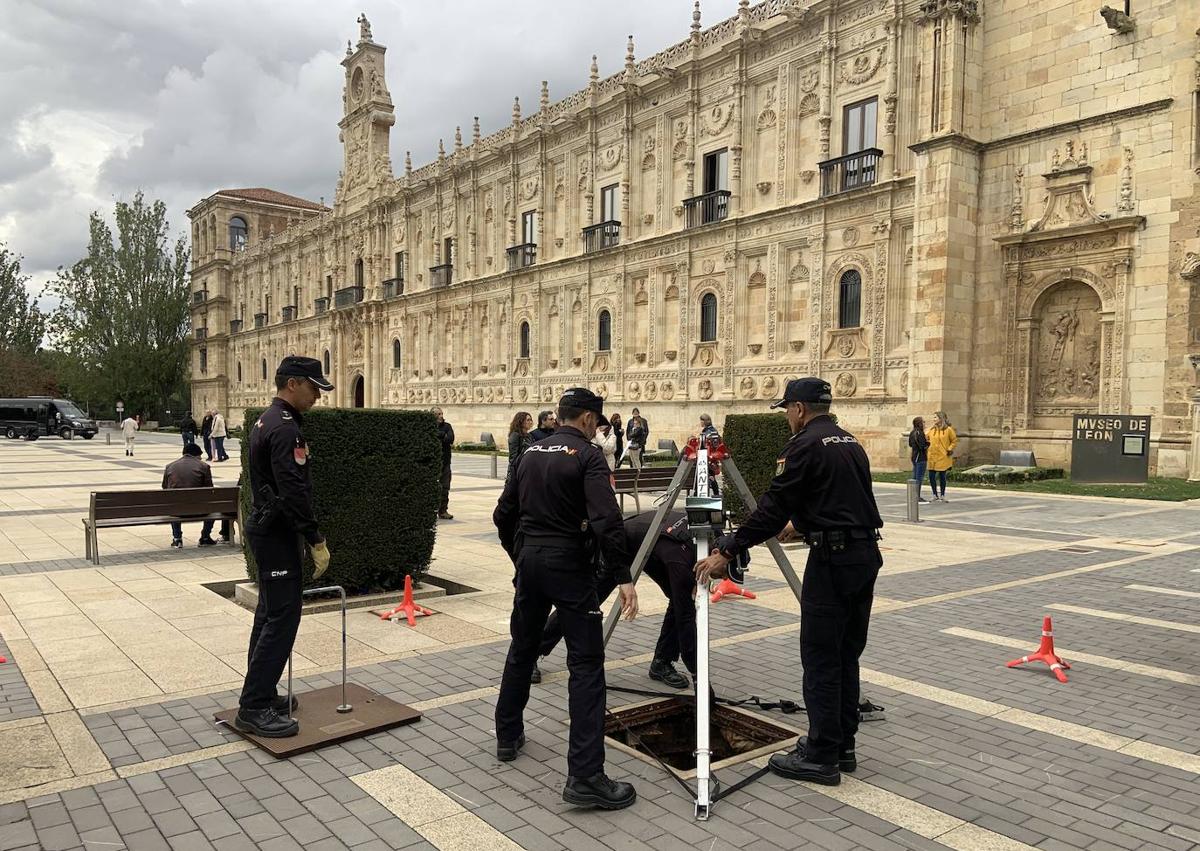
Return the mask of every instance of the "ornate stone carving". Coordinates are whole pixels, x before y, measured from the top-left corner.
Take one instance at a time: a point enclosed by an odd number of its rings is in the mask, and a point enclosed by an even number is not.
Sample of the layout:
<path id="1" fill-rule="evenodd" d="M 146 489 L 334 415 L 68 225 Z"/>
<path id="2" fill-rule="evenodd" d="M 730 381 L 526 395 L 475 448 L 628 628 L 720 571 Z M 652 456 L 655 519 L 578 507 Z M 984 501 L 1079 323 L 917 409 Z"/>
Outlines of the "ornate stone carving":
<path id="1" fill-rule="evenodd" d="M 802 96 L 798 108 L 798 115 L 801 118 L 816 114 L 820 111 L 820 102 L 818 96 L 814 93 L 809 93 Z"/>
<path id="2" fill-rule="evenodd" d="M 853 397 L 857 389 L 857 382 L 855 377 L 852 373 L 846 372 L 842 372 L 836 378 L 833 384 L 834 394 L 839 397 Z"/>
<path id="3" fill-rule="evenodd" d="M 775 84 L 770 84 L 765 87 L 763 98 L 763 102 L 756 121 L 756 128 L 760 131 L 768 129 L 775 126 L 777 122 L 777 114 L 775 110 L 776 94 L 776 88 Z"/>
<path id="4" fill-rule="evenodd" d="M 716 136 L 723 132 L 729 124 L 733 114 L 733 107 L 728 104 L 715 104 L 702 114 L 702 134 L 708 136 Z"/>
<path id="5" fill-rule="evenodd" d="M 739 395 L 744 399 L 753 399 L 756 395 L 757 386 L 754 378 L 750 376 L 743 376 L 739 383 Z"/>
<path id="6" fill-rule="evenodd" d="M 1116 209 L 1119 212 L 1132 214 L 1135 210 L 1135 206 L 1133 194 L 1133 180 L 1132 163 L 1134 154 L 1131 147 L 1125 146 L 1123 152 L 1124 164 L 1121 170 L 1119 189 L 1119 197 Z"/>
<path id="7" fill-rule="evenodd" d="M 816 174 L 815 170 L 805 169 L 807 170 L 801 170 L 799 174 L 803 183 L 807 184 L 811 183 Z"/>
<path id="8" fill-rule="evenodd" d="M 765 399 L 773 399 L 777 397 L 778 383 L 776 377 L 770 375 L 763 378 L 761 389 L 761 397 Z"/>
<path id="9" fill-rule="evenodd" d="M 674 383 L 668 380 L 662 382 L 660 386 L 660 393 L 663 400 L 670 401 L 674 396 Z"/>
<path id="10" fill-rule="evenodd" d="M 1020 231 L 1024 225 L 1024 211 L 1023 207 L 1024 191 L 1023 187 L 1024 167 L 1019 167 L 1016 171 L 1014 177 L 1013 195 L 1010 209 L 1009 224 L 1012 231 Z"/>
<path id="11" fill-rule="evenodd" d="M 1100 299 L 1094 290 L 1084 283 L 1074 281 L 1061 284 L 1044 294 L 1039 307 L 1040 325 L 1036 349 L 1035 403 L 1094 405 L 1097 394 L 1100 365 Z"/>
<path id="12" fill-rule="evenodd" d="M 652 401 L 655 399 L 659 391 L 659 389 L 655 381 L 651 380 L 645 383 L 644 390 L 645 398 Z"/>
<path id="13" fill-rule="evenodd" d="M 859 242 L 859 232 L 857 228 L 853 226 L 848 226 L 842 232 L 842 243 L 847 247 L 854 247 Z"/>
<path id="14" fill-rule="evenodd" d="M 628 384 L 626 394 L 626 398 L 630 401 L 638 401 L 641 396 L 641 386 L 639 382 L 633 381 Z"/>
<path id="15" fill-rule="evenodd" d="M 806 70 L 800 77 L 798 81 L 798 85 L 801 92 L 807 93 L 811 93 L 815 91 L 820 81 L 820 73 L 819 69 L 814 67 Z"/>
<path id="16" fill-rule="evenodd" d="M 859 85 L 872 79 L 879 69 L 886 52 L 886 47 L 880 47 L 876 49 L 862 52 L 849 61 L 843 60 L 838 64 L 838 80 L 851 85 Z"/>
<path id="17" fill-rule="evenodd" d="M 712 382 L 708 379 L 701 379 L 698 383 L 697 388 L 697 392 L 700 399 L 706 401 L 711 399 L 713 395 L 713 389 Z"/>
<path id="18" fill-rule="evenodd" d="M 1200 280 L 1200 254 L 1193 252 L 1186 252 L 1180 267 L 1180 275 L 1185 279 L 1191 281 Z"/>
<path id="19" fill-rule="evenodd" d="M 605 148 L 601 153 L 599 158 L 601 167 L 606 170 L 614 169 L 621 163 L 623 156 L 623 145 L 617 144 Z"/>
<path id="20" fill-rule="evenodd" d="M 1089 190 L 1091 167 L 1084 165 L 1056 169 L 1046 176 L 1048 193 L 1045 209 L 1040 219 L 1028 228 L 1032 232 L 1086 224 L 1096 224 L 1105 221 L 1109 216 L 1097 212 Z M 1086 145 L 1082 156 L 1086 162 Z M 1069 146 L 1068 151 L 1074 156 L 1073 148 Z"/>

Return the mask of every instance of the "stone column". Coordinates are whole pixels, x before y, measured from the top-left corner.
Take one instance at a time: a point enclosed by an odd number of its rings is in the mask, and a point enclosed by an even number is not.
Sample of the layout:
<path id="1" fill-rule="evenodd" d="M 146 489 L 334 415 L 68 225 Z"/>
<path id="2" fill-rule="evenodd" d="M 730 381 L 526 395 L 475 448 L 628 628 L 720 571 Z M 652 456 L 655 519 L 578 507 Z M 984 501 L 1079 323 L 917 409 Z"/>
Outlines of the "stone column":
<path id="1" fill-rule="evenodd" d="M 1190 402 L 1192 421 L 1192 439 L 1189 455 L 1188 482 L 1200 481 L 1200 387 L 1193 387 L 1190 396 Z"/>

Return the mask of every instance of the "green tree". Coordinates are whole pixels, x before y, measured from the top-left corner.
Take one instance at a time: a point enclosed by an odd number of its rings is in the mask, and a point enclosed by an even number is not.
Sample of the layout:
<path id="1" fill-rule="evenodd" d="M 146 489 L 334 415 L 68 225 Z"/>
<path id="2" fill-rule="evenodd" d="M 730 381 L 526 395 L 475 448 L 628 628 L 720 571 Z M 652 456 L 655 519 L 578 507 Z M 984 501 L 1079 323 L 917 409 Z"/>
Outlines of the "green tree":
<path id="1" fill-rule="evenodd" d="M 187 268 L 189 255 L 184 236 L 169 244 L 165 204 L 158 200 L 148 204 L 140 190 L 131 202 L 118 201 L 115 206 L 116 235 L 98 212 L 91 213 L 87 256 L 59 273 L 48 289 L 62 301 L 50 320 L 51 335 L 65 357 L 63 381 L 79 399 L 108 410 L 117 399 L 123 399 L 126 412 L 157 416 L 172 396 L 186 396 L 189 321 Z"/>
<path id="2" fill-rule="evenodd" d="M 21 256 L 9 250 L 5 244 L 0 243 L 0 315 L 4 320 L 0 327 L 0 349 L 13 350 L 30 356 L 41 348 L 46 328 L 46 317 L 38 307 L 36 298 L 31 298 L 27 285 L 31 277 L 23 274 L 21 268 Z"/>

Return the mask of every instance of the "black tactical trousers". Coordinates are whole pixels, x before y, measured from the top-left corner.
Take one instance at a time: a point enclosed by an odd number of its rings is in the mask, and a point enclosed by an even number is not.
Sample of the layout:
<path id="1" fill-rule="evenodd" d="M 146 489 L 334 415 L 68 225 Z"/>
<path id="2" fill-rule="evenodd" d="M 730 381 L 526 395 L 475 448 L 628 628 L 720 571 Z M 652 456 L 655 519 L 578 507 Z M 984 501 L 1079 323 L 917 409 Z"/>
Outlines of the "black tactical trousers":
<path id="1" fill-rule="evenodd" d="M 859 660 L 866 643 L 874 586 L 882 560 L 876 543 L 872 541 L 853 541 L 842 552 L 832 552 L 824 547 L 815 547 L 810 552 L 804 575 L 801 599 L 801 656 L 803 668 L 803 694 L 809 720 L 807 753 L 809 761 L 828 765 L 837 763 L 839 749 L 853 747 L 858 726 Z"/>
<path id="2" fill-rule="evenodd" d="M 452 470 L 450 461 L 448 459 L 444 462 L 441 474 L 441 481 L 440 485 L 441 491 L 441 497 L 439 505 L 439 512 L 446 512 L 448 509 L 448 503 L 452 478 Z"/>
<path id="3" fill-rule="evenodd" d="M 655 658 L 663 661 L 674 662 L 681 659 L 692 676 L 696 677 L 696 657 L 697 653 L 694 593 L 697 587 L 691 563 L 668 563 L 652 560 L 645 571 L 667 597 L 669 601 L 655 649 Z"/>
<path id="4" fill-rule="evenodd" d="M 524 732 L 523 711 L 529 699 L 531 673 L 538 656 L 544 629 L 551 606 L 557 607 L 567 653 L 570 728 L 568 754 L 568 775 L 587 778 L 604 770 L 604 717 L 606 701 L 602 615 L 599 611 L 590 559 L 582 549 L 525 545 L 518 555 L 515 599 L 511 622 L 511 641 L 495 711 L 497 741 L 506 744 L 516 742 Z"/>
<path id="5" fill-rule="evenodd" d="M 302 596 L 301 546 L 299 537 L 291 532 L 262 535 L 247 531 L 245 535 L 259 568 L 259 596 L 249 643 L 247 671 L 240 699 L 240 707 L 248 712 L 261 710 L 270 705 L 292 649 L 301 619 Z"/>

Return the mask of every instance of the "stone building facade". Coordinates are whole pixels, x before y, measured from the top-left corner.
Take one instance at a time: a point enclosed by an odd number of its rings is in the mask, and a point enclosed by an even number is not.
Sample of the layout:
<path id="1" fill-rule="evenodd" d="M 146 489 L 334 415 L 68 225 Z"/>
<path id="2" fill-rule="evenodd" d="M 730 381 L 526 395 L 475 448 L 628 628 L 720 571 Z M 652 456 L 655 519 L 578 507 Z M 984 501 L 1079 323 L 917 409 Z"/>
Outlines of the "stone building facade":
<path id="1" fill-rule="evenodd" d="M 685 437 L 701 413 L 760 412 L 791 377 L 816 373 L 832 382 L 838 414 L 884 469 L 908 464 L 902 438 L 912 416 L 947 410 L 972 461 L 990 461 L 1001 448 L 1033 448 L 1043 465 L 1067 462 L 1073 412 L 1128 412 L 1153 414 L 1152 468 L 1173 476 L 1187 471 L 1193 428 L 1192 398 L 1200 341 L 1198 205 L 1200 53 L 1195 33 L 1200 0 L 1133 0 L 1128 15 L 1081 0 L 767 0 L 705 30 L 697 3 L 688 39 L 639 61 L 631 38 L 622 70 L 602 79 L 593 59 L 589 87 L 553 102 L 544 83 L 536 110 L 514 103 L 511 124 L 484 137 L 477 122 L 426 166 L 393 166 L 388 141 L 396 110 L 385 76 L 384 53 L 363 17 L 356 46 L 347 46 L 342 132 L 344 163 L 331 208 L 265 190 L 222 190 L 193 208 L 193 407 L 237 408 L 269 401 L 274 363 L 293 351 L 322 358 L 337 386 L 330 404 L 445 408 L 461 437 L 501 432 L 515 410 L 549 408 L 565 387 L 584 383 L 606 397 L 611 411 L 642 410 L 657 437 Z"/>

